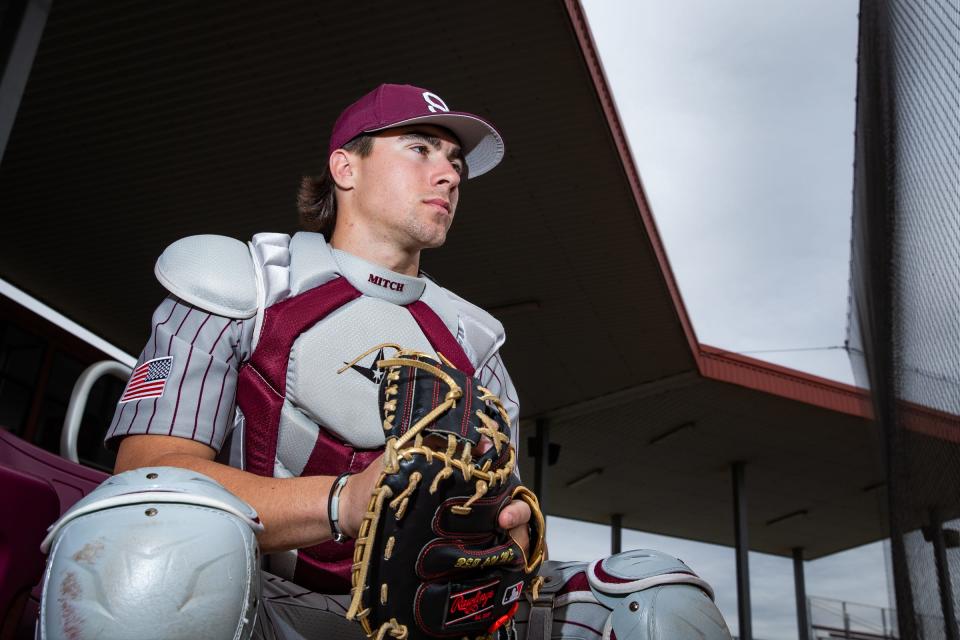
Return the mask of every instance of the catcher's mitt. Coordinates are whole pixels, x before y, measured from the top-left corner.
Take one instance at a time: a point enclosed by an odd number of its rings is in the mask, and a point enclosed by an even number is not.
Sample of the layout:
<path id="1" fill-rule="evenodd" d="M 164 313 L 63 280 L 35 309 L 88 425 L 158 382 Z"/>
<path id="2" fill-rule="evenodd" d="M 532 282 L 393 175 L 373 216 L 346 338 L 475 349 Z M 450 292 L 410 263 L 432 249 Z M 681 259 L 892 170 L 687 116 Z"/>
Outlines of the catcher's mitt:
<path id="1" fill-rule="evenodd" d="M 509 417 L 498 398 L 448 362 L 438 362 L 429 356 L 397 348 L 397 356 L 376 362 L 386 373 L 380 385 L 379 403 L 386 437 L 384 469 L 376 485 L 356 540 L 352 579 L 352 597 L 347 619 L 358 619 L 369 637 L 381 640 L 388 634 L 399 640 L 436 637 L 481 638 L 509 631 L 522 593 L 526 588 L 539 589 L 537 572 L 544 558 L 544 520 L 535 496 L 513 475 L 516 454 L 510 442 Z M 532 510 L 530 556 L 496 523 L 500 510 L 513 499 L 525 500 Z M 481 440 L 491 445 L 482 452 Z"/>

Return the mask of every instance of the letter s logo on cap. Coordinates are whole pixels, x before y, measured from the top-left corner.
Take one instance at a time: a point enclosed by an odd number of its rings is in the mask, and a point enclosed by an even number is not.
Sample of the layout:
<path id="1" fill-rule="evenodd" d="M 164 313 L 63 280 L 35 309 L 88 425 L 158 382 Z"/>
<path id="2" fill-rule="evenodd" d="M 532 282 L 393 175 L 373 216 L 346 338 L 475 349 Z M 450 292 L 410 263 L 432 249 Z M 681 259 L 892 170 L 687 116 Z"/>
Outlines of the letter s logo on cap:
<path id="1" fill-rule="evenodd" d="M 422 96 L 427 104 L 428 108 L 431 113 L 435 113 L 438 111 L 448 112 L 449 109 L 443 100 L 435 94 L 430 92 L 424 92 Z"/>

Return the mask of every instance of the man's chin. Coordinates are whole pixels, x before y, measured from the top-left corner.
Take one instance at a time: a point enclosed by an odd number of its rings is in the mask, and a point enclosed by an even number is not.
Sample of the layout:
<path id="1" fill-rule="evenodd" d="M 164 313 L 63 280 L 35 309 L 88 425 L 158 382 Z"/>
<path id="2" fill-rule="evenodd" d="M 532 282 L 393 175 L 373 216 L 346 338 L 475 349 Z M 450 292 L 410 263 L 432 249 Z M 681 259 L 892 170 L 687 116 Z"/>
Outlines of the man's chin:
<path id="1" fill-rule="evenodd" d="M 421 249 L 424 250 L 431 249 L 435 249 L 440 247 L 444 245 L 446 240 L 446 234 L 442 237 L 428 240 L 421 243 Z"/>
<path id="2" fill-rule="evenodd" d="M 419 239 L 422 249 L 429 249 L 438 248 L 445 244 L 448 230 L 446 228 L 442 229 L 434 229 L 427 233 L 423 233 Z"/>

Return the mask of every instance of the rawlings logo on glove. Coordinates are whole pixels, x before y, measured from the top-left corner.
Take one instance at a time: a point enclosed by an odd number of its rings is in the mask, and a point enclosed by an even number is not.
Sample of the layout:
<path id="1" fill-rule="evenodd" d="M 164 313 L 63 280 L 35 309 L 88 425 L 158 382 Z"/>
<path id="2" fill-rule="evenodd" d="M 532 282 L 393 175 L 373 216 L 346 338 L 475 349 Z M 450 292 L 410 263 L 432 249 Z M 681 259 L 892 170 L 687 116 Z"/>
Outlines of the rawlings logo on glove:
<path id="1" fill-rule="evenodd" d="M 375 365 L 387 372 L 380 384 L 379 402 L 386 439 L 383 471 L 377 482 L 357 536 L 352 577 L 352 599 L 346 618 L 359 620 L 369 638 L 382 640 L 387 634 L 399 640 L 437 637 L 484 638 L 510 629 L 523 589 L 539 589 L 537 572 L 544 559 L 544 520 L 535 496 L 514 476 L 516 454 L 510 442 L 509 418 L 499 398 L 447 362 L 438 362 L 426 354 L 396 348 L 397 356 L 379 360 Z M 530 555 L 497 525 L 497 515 L 513 499 L 526 501 L 532 509 Z"/>

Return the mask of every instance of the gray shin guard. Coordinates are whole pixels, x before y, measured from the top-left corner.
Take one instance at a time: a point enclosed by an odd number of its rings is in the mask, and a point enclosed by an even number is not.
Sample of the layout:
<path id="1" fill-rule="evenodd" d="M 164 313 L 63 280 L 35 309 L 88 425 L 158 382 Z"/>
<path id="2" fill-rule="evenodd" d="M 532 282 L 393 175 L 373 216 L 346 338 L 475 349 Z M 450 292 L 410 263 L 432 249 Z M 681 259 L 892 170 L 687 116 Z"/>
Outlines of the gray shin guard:
<path id="1" fill-rule="evenodd" d="M 570 640 L 730 640 L 731 636 L 720 612 L 712 600 L 713 590 L 684 563 L 658 551 L 639 550 L 621 553 L 592 563 L 546 563 L 541 571 L 545 583 L 537 599 L 530 602 L 525 621 L 518 615 L 526 640 L 550 640 L 555 637 Z"/>
<path id="2" fill-rule="evenodd" d="M 69 510 L 52 528 L 41 548 L 50 552 L 44 576 L 38 635 L 42 640 L 63 638 L 116 640 L 138 638 L 242 640 L 251 637 L 260 586 L 256 532 L 263 529 L 253 508 L 204 475 L 179 468 L 157 467 L 129 471 L 110 478 Z"/>
<path id="3" fill-rule="evenodd" d="M 615 555 L 592 563 L 587 570 L 587 577 L 591 588 L 598 601 L 613 609 L 603 629 L 603 640 L 683 640 L 687 639 L 730 640 L 731 636 L 720 611 L 713 602 L 713 592 L 710 586 L 681 561 L 661 552 L 649 550 L 636 550 Z"/>

